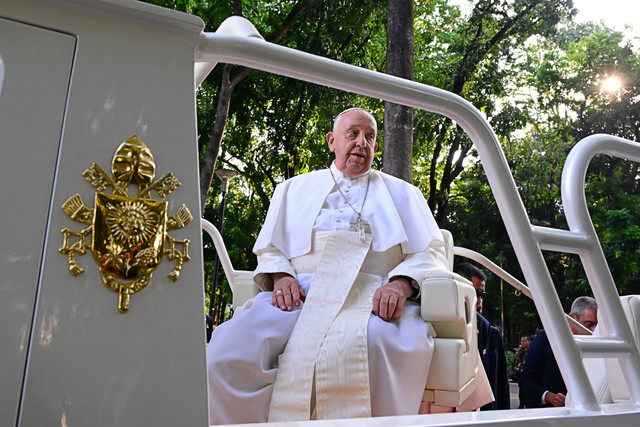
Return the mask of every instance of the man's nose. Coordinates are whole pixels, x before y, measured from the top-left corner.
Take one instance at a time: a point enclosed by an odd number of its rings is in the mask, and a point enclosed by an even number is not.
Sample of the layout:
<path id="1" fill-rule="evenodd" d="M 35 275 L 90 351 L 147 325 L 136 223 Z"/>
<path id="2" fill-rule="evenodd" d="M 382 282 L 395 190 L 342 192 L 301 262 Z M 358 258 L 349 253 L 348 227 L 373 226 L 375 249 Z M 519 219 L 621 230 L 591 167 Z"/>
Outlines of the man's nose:
<path id="1" fill-rule="evenodd" d="M 365 137 L 363 133 L 361 133 L 357 136 L 356 141 L 356 145 L 360 147 L 365 147 L 367 146 L 367 142 Z"/>

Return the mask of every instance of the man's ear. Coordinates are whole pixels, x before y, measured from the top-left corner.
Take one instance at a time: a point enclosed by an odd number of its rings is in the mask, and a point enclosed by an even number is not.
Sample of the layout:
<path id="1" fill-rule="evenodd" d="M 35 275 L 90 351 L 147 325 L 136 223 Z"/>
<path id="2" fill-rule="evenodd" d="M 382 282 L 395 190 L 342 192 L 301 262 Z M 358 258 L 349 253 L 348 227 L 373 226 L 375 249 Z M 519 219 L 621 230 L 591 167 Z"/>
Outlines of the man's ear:
<path id="1" fill-rule="evenodd" d="M 575 320 L 577 321 L 578 320 L 577 316 L 572 313 L 569 313 L 569 316 Z"/>
<path id="2" fill-rule="evenodd" d="M 329 148 L 331 152 L 335 152 L 334 137 L 333 132 L 329 132 L 328 134 L 327 132 L 326 138 Z"/>

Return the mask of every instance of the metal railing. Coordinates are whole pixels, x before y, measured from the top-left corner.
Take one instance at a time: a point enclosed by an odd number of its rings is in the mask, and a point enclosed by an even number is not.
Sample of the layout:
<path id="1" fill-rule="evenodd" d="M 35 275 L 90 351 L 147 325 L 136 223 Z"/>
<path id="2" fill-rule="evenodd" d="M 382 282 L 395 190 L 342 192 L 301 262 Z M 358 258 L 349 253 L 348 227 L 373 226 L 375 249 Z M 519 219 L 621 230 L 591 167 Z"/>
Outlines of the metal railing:
<path id="1" fill-rule="evenodd" d="M 476 262 L 486 268 L 505 281 L 519 292 L 531 299 L 533 299 L 530 289 L 526 285 L 489 259 L 483 255 L 470 249 L 462 247 L 454 246 L 454 255 L 470 259 Z M 567 321 L 573 324 L 574 328 L 579 329 L 583 335 L 591 335 L 592 331 L 588 329 L 572 317 L 565 313 L 565 317 Z"/>

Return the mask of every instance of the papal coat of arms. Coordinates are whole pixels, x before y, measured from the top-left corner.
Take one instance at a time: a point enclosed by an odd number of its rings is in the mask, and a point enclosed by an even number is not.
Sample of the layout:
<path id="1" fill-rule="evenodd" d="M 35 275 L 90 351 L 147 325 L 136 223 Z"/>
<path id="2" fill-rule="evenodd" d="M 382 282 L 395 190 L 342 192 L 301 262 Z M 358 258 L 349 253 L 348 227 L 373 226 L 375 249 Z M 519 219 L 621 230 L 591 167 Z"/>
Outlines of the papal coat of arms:
<path id="1" fill-rule="evenodd" d="M 166 232 L 181 228 L 192 222 L 193 218 L 188 208 L 183 203 L 175 215 L 167 216 L 167 201 L 157 201 L 150 197 L 154 190 L 162 199 L 182 184 L 170 172 L 155 182 L 155 164 L 151 151 L 141 139 L 134 135 L 122 143 L 116 151 L 111 166 L 112 178 L 95 163 L 82 174 L 96 190 L 94 209 L 87 207 L 79 194 L 72 195 L 62 206 L 63 211 L 73 220 L 90 225 L 78 232 L 66 228 L 62 230 L 64 242 L 60 252 L 68 256 L 70 273 L 75 277 L 85 271 L 75 260 L 75 254 L 84 255 L 89 248 L 99 268 L 102 281 L 111 290 L 119 294 L 118 310 L 125 314 L 130 308 L 130 295 L 141 290 L 149 283 L 153 272 L 166 254 L 169 261 L 176 260 L 176 265 L 168 277 L 174 281 L 178 280 L 183 262 L 189 261 L 188 248 L 189 240 L 175 240 Z M 131 185 L 137 186 L 137 197 L 129 197 L 128 192 Z M 111 194 L 106 193 L 107 188 L 113 189 Z"/>

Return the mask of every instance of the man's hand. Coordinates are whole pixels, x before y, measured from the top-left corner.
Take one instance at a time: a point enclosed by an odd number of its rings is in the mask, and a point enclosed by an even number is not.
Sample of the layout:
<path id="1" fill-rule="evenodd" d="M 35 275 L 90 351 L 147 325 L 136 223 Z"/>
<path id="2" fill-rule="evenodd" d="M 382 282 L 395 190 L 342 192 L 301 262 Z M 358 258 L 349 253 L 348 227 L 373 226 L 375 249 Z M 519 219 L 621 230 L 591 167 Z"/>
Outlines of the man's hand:
<path id="1" fill-rule="evenodd" d="M 396 279 L 381 287 L 376 290 L 373 299 L 373 303 L 372 310 L 373 314 L 378 316 L 385 321 L 391 321 L 399 318 L 404 307 L 406 300 L 413 295 L 413 289 L 407 280 L 403 278 L 396 278 Z"/>
<path id="2" fill-rule="evenodd" d="M 306 297 L 297 280 L 293 277 L 285 273 L 271 273 L 274 287 L 272 297 L 272 305 L 278 307 L 284 311 L 292 311 L 294 304 L 297 308 L 302 300 L 303 302 Z"/>
<path id="3" fill-rule="evenodd" d="M 545 395 L 545 399 L 547 403 L 549 403 L 555 407 L 564 407 L 565 405 L 565 395 L 561 393 L 546 392 L 548 393 Z"/>

